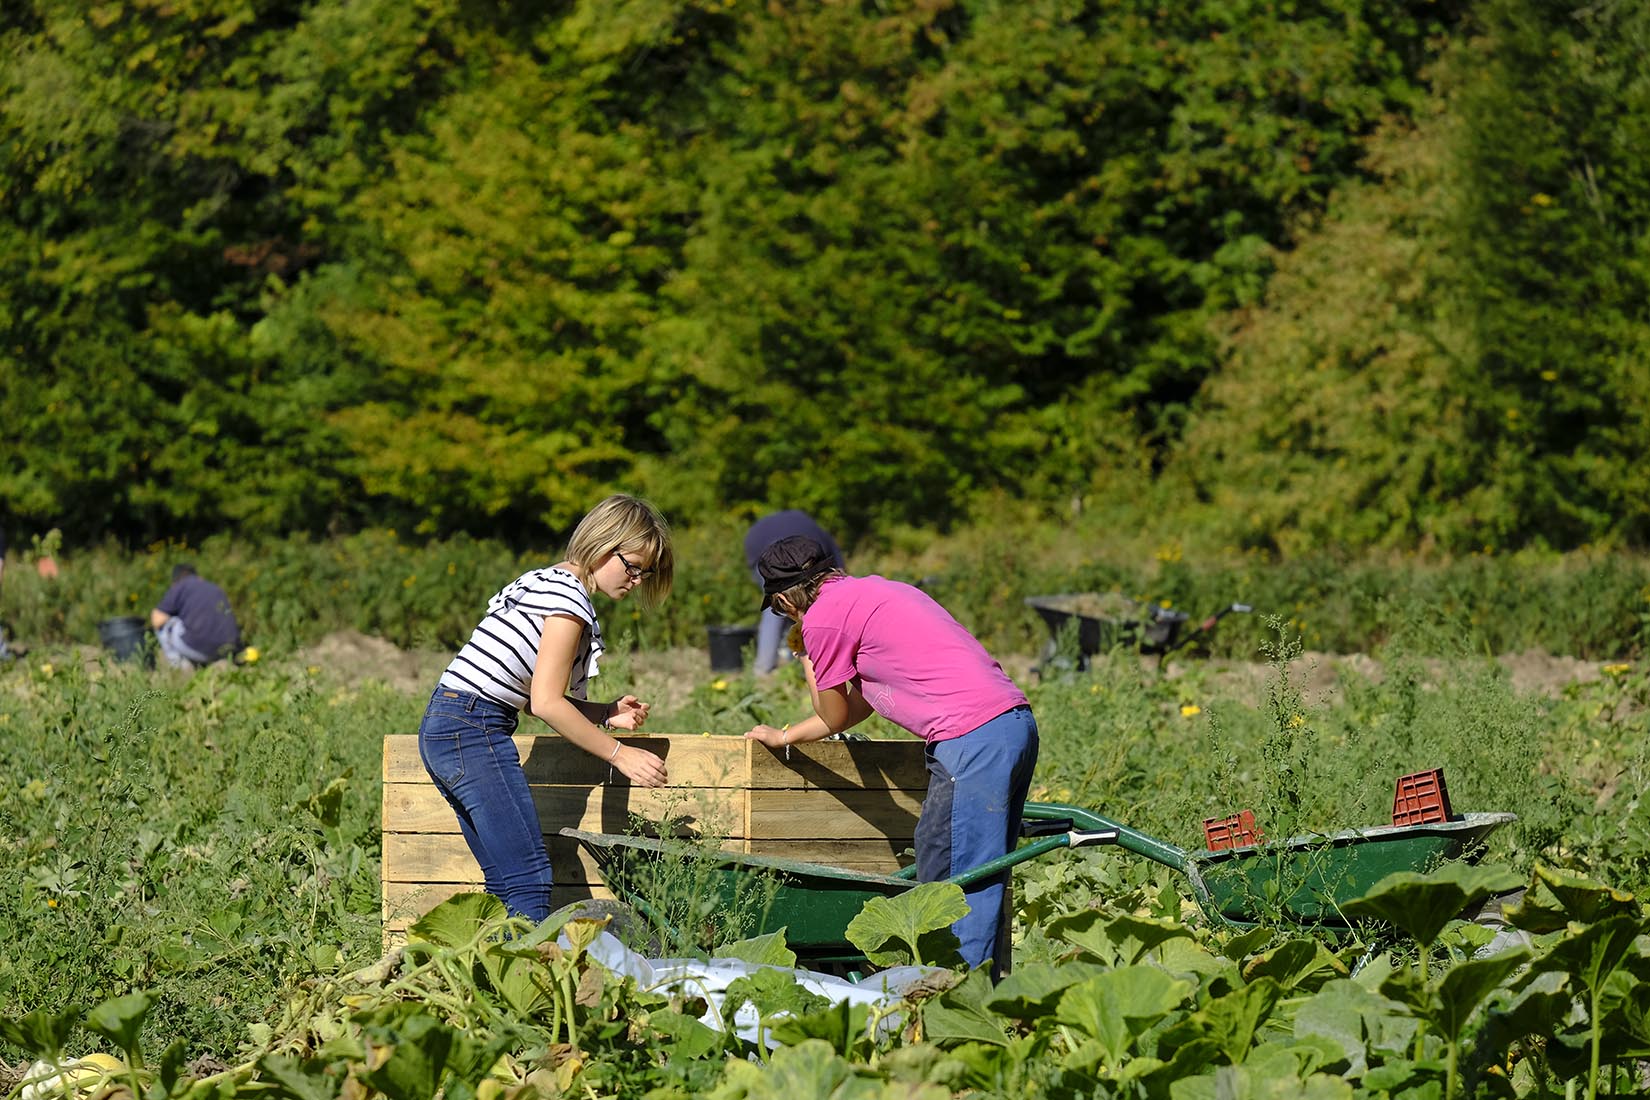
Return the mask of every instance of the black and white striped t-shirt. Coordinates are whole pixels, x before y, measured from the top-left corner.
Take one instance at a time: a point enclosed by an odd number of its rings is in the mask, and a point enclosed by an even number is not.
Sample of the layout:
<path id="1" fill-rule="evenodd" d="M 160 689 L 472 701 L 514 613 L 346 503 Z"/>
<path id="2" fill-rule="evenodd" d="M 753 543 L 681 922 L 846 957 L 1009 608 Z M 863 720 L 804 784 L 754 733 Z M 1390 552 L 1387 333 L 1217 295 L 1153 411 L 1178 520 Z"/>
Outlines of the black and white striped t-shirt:
<path id="1" fill-rule="evenodd" d="M 440 686 L 472 692 L 519 710 L 527 708 L 537 652 L 548 614 L 571 616 L 587 624 L 581 645 L 574 658 L 566 694 L 584 700 L 589 678 L 598 674 L 598 660 L 605 651 L 600 628 L 588 593 L 572 573 L 555 567 L 530 571 L 505 587 L 489 601 L 487 614 L 441 676 Z"/>

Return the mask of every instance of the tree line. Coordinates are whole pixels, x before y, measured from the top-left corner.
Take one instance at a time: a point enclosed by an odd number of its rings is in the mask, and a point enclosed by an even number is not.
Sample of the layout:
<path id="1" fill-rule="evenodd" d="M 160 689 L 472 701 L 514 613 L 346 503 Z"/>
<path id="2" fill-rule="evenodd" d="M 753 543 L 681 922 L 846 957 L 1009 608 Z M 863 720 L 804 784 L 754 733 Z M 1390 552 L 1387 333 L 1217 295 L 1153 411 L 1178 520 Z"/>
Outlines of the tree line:
<path id="1" fill-rule="evenodd" d="M 18 525 L 133 541 L 216 532 L 337 532 L 374 526 L 534 540 L 560 532 L 614 486 L 648 494 L 681 521 L 800 505 L 851 537 L 897 523 L 938 529 L 991 520 L 1007 500 L 1051 515 L 1103 500 L 1144 524 L 1201 525 L 1241 545 L 1286 553 L 1311 548 L 1644 545 L 1650 527 L 1650 166 L 1650 8 L 1617 0 L 901 0 L 787 5 L 741 0 L 107 0 L 16 0 L 0 19 L 0 506 Z"/>

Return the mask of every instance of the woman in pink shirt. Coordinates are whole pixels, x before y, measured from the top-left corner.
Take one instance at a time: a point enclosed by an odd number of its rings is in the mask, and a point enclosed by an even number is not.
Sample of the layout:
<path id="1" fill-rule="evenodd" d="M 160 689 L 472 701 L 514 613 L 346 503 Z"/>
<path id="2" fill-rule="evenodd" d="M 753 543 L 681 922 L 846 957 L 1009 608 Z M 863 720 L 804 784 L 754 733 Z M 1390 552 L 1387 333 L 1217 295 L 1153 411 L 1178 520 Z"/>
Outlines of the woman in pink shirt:
<path id="1" fill-rule="evenodd" d="M 761 555 L 757 567 L 764 584 L 763 611 L 770 606 L 800 623 L 805 653 L 801 658 L 816 713 L 784 730 L 760 724 L 746 734 L 772 748 L 820 739 L 851 728 L 874 712 L 925 740 L 930 783 L 916 832 L 918 881 L 944 880 L 1003 855 L 1015 846 L 1038 750 L 1038 730 L 1026 698 L 979 642 L 933 599 L 915 587 L 876 576 L 853 577 L 837 569 L 825 547 L 803 535 L 778 540 Z M 964 889 L 971 911 L 953 926 L 971 968 L 993 959 L 996 975 L 1008 971 L 1009 956 L 1004 901 L 1009 874 Z"/>

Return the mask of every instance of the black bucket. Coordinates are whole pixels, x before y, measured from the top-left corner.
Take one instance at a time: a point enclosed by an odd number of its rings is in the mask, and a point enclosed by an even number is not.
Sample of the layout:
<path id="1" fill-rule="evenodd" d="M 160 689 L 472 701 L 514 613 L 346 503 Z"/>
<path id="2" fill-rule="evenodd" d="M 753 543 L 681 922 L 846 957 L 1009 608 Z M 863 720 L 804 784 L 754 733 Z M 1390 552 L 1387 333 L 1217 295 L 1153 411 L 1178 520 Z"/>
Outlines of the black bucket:
<path id="1" fill-rule="evenodd" d="M 740 671 L 744 664 L 744 650 L 753 644 L 756 636 L 756 627 L 743 625 L 713 625 L 707 627 L 711 667 L 713 671 Z"/>
<path id="2" fill-rule="evenodd" d="M 154 648 L 149 642 L 149 630 L 146 620 L 137 616 L 126 616 L 103 620 L 98 623 L 99 635 L 103 645 L 112 652 L 117 661 L 136 661 L 148 668 L 153 668 L 155 663 Z"/>

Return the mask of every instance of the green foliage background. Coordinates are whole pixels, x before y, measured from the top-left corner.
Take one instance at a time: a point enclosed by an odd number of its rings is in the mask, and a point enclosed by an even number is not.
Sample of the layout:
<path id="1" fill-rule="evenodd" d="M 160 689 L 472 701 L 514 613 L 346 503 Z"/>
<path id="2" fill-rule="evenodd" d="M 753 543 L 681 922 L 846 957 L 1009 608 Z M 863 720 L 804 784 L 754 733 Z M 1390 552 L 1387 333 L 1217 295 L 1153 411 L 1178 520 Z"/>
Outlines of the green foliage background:
<path id="1" fill-rule="evenodd" d="M 1650 510 L 1640 458 L 1649 443 L 1649 13 L 1638 3 L 1523 0 L 970 0 L 773 6 L 740 0 L 607 0 L 546 6 L 470 0 L 18 0 L 0 19 L 0 503 L 16 527 L 134 543 L 220 531 L 342 533 L 373 526 L 529 543 L 558 535 L 608 488 L 644 492 L 683 525 L 806 506 L 849 539 L 998 522 L 1005 496 L 1045 519 L 1103 505 L 1119 526 L 1289 554 L 1374 547 L 1451 551 L 1645 543 Z"/>

